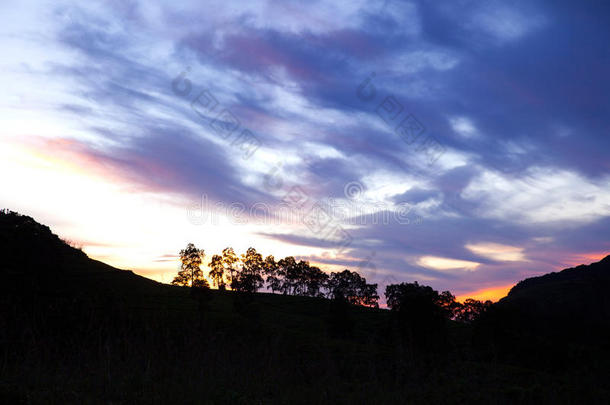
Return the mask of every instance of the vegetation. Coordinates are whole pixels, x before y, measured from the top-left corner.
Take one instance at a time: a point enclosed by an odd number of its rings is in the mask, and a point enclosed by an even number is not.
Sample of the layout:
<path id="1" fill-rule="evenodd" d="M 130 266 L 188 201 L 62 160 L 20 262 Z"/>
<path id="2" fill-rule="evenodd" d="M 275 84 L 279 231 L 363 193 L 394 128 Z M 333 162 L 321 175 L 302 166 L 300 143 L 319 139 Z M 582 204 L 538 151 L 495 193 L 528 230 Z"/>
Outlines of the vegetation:
<path id="1" fill-rule="evenodd" d="M 224 249 L 222 255 L 213 255 L 209 263 L 209 269 L 208 276 L 216 287 L 224 289 L 225 285 L 230 285 L 231 289 L 239 292 L 254 293 L 265 287 L 272 292 L 287 295 L 340 299 L 345 300 L 350 304 L 374 307 L 378 308 L 377 284 L 367 284 L 365 278 L 361 277 L 358 273 L 347 270 L 337 273 L 333 272 L 329 275 L 316 266 L 311 266 L 308 261 L 296 261 L 294 257 L 290 256 L 276 262 L 273 256 L 268 256 L 264 259 L 254 248 L 250 248 L 239 259 L 233 249 L 229 247 Z M 185 286 L 189 286 L 187 275 L 192 274 L 185 270 L 184 252 L 200 252 L 200 257 L 203 257 L 203 250 L 199 251 L 193 244 L 188 244 L 187 249 L 180 251 L 183 267 L 174 280 L 173 284 Z M 201 261 L 195 264 L 198 270 Z M 200 279 L 204 273 L 198 272 Z"/>
<path id="2" fill-rule="evenodd" d="M 205 256 L 204 250 L 197 249 L 194 244 L 189 243 L 186 248 L 180 251 L 181 270 L 178 273 L 172 282 L 173 285 L 199 287 L 208 287 L 208 283 L 205 279 L 200 267 L 203 259 Z"/>
<path id="3" fill-rule="evenodd" d="M 210 290 L 197 283 L 195 247 L 186 249 L 182 269 L 188 269 L 189 288 L 161 284 L 87 258 L 83 252 L 70 247 L 31 218 L 4 211 L 0 216 L 0 254 L 3 258 L 0 275 L 7 281 L 0 284 L 0 403 L 426 403 L 607 403 L 610 398 L 608 372 L 610 353 L 603 331 L 608 324 L 607 316 L 582 324 L 575 318 L 558 316 L 563 326 L 556 325 L 552 316 L 541 319 L 550 333 L 540 333 L 522 313 L 526 304 L 532 313 L 552 313 L 553 306 L 570 309 L 571 289 L 591 292 L 609 285 L 604 278 L 610 270 L 610 258 L 565 276 L 553 276 L 548 281 L 523 284 L 498 304 L 470 302 L 460 306 L 450 294 L 411 282 L 389 286 L 384 293 L 390 310 L 376 308 L 366 297 L 378 302 L 365 280 L 349 270 L 329 275 L 294 258 L 276 259 L 259 255 L 252 249 L 239 257 L 229 248 L 210 261 L 210 276 L 214 285 L 236 285 L 236 291 Z M 583 327 L 580 339 L 551 332 L 570 326 Z M 544 297 L 544 304 L 532 309 L 532 290 Z M 595 314 L 608 310 L 608 300 L 599 300 Z M 273 293 L 254 293 L 262 280 Z"/>

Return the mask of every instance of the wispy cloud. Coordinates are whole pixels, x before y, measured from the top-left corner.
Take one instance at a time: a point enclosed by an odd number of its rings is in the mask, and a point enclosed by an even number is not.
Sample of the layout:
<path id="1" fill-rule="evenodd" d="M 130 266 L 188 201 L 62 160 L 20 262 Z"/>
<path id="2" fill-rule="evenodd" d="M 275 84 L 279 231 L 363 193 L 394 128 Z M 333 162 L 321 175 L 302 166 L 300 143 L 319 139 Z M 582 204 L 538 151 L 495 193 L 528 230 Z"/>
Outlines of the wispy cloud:
<path id="1" fill-rule="evenodd" d="M 610 33 L 599 5 L 551 5 L 542 1 L 496 2 L 314 2 L 255 1 L 209 5 L 194 1 L 160 4 L 140 1 L 85 3 L 62 0 L 0 5 L 0 42 L 5 50 L 1 83 L 5 96 L 0 108 L 5 119 L 3 172 L 27 172 L 33 188 L 44 190 L 63 176 L 88 174 L 143 196 L 166 195 L 173 203 L 154 218 L 131 224 L 125 212 L 124 227 L 157 222 L 167 235 L 187 234 L 211 246 L 231 243 L 231 235 L 242 243 L 257 243 L 284 252 L 349 265 L 372 257 L 379 275 L 428 281 L 436 287 L 464 292 L 506 285 L 528 275 L 555 269 L 563 262 L 609 250 L 610 195 L 607 128 L 610 115 L 608 70 L 610 65 L 604 40 Z M 315 201 L 345 202 L 344 186 L 354 182 L 364 186 L 363 197 L 379 207 L 354 216 L 359 219 L 395 212 L 405 202 L 422 221 L 405 224 L 368 221 L 356 226 L 341 218 L 353 241 L 347 253 L 330 254 L 332 243 L 300 226 L 227 225 L 221 239 L 204 227 L 174 227 L 177 218 L 186 223 L 186 206 L 205 195 L 217 203 L 274 204 L 281 200 L 291 185 L 300 185 Z M 262 143 L 254 155 L 244 161 L 233 143 L 219 136 L 192 106 L 194 98 L 206 89 Z M 420 147 L 407 143 L 393 125 L 380 118 L 379 105 L 390 95 L 425 128 L 425 132 L 443 147 L 443 155 L 430 165 Z M 31 207 L 31 195 L 9 180 L 1 202 L 15 209 Z M 364 103 L 356 89 L 369 76 L 377 98 Z M 67 198 L 77 202 L 78 191 L 61 187 L 68 195 L 46 197 L 57 210 Z M 191 87 L 181 95 L 172 90 L 173 80 L 183 72 Z M 49 219 L 63 225 L 92 218 L 57 214 Z M 160 252 L 138 255 L 134 267 L 145 268 Z M 62 161 L 61 171 L 46 172 L 42 162 Z M 9 156 L 17 143 L 30 152 Z M 104 196 L 104 201 L 124 201 L 116 194 Z M 110 236 L 79 235 L 84 241 Z M 125 251 L 98 252 L 116 258 Z M 180 236 L 173 236 L 176 247 L 183 242 Z M 162 222 L 163 212 L 175 222 Z M 128 246 L 139 246 L 136 237 Z"/>

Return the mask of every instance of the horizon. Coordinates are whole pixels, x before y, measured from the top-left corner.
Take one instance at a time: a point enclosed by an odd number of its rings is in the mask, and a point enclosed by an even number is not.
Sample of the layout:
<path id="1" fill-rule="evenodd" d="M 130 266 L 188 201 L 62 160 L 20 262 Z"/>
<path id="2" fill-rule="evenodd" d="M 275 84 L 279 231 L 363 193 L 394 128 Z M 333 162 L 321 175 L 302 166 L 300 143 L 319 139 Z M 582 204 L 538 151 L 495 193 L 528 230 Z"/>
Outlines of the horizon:
<path id="1" fill-rule="evenodd" d="M 137 2 L 78 5 L 71 1 L 34 3 L 26 0 L 18 5 L 1 5 L 4 87 L 0 206 L 32 217 L 61 237 L 81 246 L 90 257 L 168 284 L 179 269 L 179 251 L 190 241 L 206 253 L 205 262 L 229 245 L 242 254 L 250 245 L 265 255 L 304 259 L 326 271 L 355 270 L 383 290 L 385 283 L 418 281 L 439 291 L 450 290 L 457 298 L 500 299 L 521 279 L 599 261 L 610 253 L 610 164 L 605 154 L 610 149 L 609 54 L 605 40 L 610 32 L 608 6 L 545 2 L 430 4 L 420 1 L 386 4 L 315 2 L 305 5 L 270 1 L 215 5 L 185 2 L 178 5 Z"/>
<path id="2" fill-rule="evenodd" d="M 507 296 L 511 289 L 521 282 L 529 279 L 520 280 L 516 283 L 491 289 L 485 289 L 458 296 L 454 296 L 455 301 L 461 303 L 468 299 L 473 299 L 482 302 L 488 301 L 495 302 Z M 204 251 L 202 261 L 200 266 L 206 267 L 207 271 L 203 269 L 202 277 L 207 283 L 206 288 L 218 289 L 218 287 L 209 273 L 212 269 L 210 261 Z M 32 219 L 37 224 L 44 227 L 49 227 L 37 221 L 29 215 L 21 213 L 5 208 L 0 208 L 0 215 L 14 215 L 20 217 Z M 78 243 L 72 240 L 64 238 L 54 232 L 53 229 L 49 228 L 51 234 L 57 237 L 62 242 L 72 248 L 80 251 L 86 254 Z M 376 292 L 380 293 L 379 299 L 381 308 L 388 308 L 384 295 L 384 291 L 378 288 Z M 394 283 L 394 285 L 402 283 L 410 283 L 407 281 L 393 278 L 388 280 L 384 287 Z M 595 262 L 587 263 L 581 263 L 577 265 L 573 267 L 587 266 L 601 262 L 605 259 L 610 258 L 610 254 Z M 277 294 L 271 290 L 267 279 L 265 285 L 259 292 Z M 237 256 L 237 260 L 243 264 L 243 254 L 236 252 Z M 174 279 L 171 283 L 159 282 L 169 285 L 171 284 L 184 286 L 184 284 L 176 283 L 176 279 L 174 274 Z M 126 271 L 133 272 L 130 269 L 115 269 L 121 271 Z M 181 251 L 177 259 L 182 262 Z M 265 257 L 264 252 L 258 252 L 263 258 Z M 323 273 L 331 274 L 323 268 L 322 268 Z M 288 256 L 300 261 L 299 257 Z M 232 289 L 224 284 L 222 288 Z M 555 274 L 556 272 L 543 274 L 544 275 Z M 562 268 L 561 270 L 568 270 L 568 268 Z M 275 258 L 276 261 L 281 258 Z M 343 269 L 347 271 L 352 269 Z M 223 283 L 227 282 L 223 279 Z M 355 270 L 362 270 L 360 268 Z M 356 271 L 357 274 L 361 274 Z"/>

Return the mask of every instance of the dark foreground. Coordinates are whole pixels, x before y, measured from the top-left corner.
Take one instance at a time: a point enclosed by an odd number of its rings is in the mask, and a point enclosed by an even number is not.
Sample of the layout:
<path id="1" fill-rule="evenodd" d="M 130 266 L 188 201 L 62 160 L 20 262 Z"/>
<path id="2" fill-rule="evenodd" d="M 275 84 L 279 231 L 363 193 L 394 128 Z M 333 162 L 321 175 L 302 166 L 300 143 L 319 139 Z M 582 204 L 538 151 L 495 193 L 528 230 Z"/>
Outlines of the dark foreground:
<path id="1" fill-rule="evenodd" d="M 17 298 L 5 296 L 2 303 L 0 399 L 15 403 L 380 403 L 454 403 L 476 401 L 496 403 L 523 403 L 536 402 L 571 403 L 596 402 L 608 397 L 608 349 L 528 338 L 498 338 L 496 342 L 478 342 L 475 327 L 451 323 L 447 325 L 445 337 L 433 337 L 430 344 L 418 346 L 393 323 L 389 312 L 355 307 L 335 308 L 326 300 L 258 294 L 250 297 L 216 292 L 193 298 L 186 289 L 163 287 L 156 292 L 140 291 L 127 299 L 102 293 L 48 295 L 43 298 L 34 290 Z"/>

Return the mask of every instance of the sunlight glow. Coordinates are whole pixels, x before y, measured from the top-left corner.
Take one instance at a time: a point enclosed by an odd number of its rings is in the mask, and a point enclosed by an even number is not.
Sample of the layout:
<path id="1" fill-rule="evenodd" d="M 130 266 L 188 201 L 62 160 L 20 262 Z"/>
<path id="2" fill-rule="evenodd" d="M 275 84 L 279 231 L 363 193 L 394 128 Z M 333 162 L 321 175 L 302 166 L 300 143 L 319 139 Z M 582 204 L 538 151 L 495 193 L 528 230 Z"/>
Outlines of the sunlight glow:
<path id="1" fill-rule="evenodd" d="M 188 201 L 184 197 L 169 195 L 135 185 L 129 179 L 121 178 L 116 171 L 102 164 L 82 151 L 79 144 L 68 140 L 51 140 L 32 137 L 24 139 L 4 137 L 0 155 L 0 180 L 4 188 L 0 200 L 0 207 L 15 207 L 42 223 L 53 224 L 52 230 L 61 237 L 72 241 L 81 247 L 91 257 L 119 268 L 132 270 L 136 273 L 164 283 L 170 283 L 180 266 L 178 257 L 172 260 L 168 255 L 174 255 L 190 241 L 206 251 L 206 260 L 228 246 L 233 246 L 238 254 L 245 252 L 252 245 L 263 254 L 277 257 L 319 255 L 323 250 L 313 247 L 293 245 L 255 234 L 261 229 L 255 224 L 239 224 L 230 218 L 215 213 L 215 220 L 200 224 L 191 223 L 187 215 Z M 207 275 L 207 267 L 202 268 Z M 19 176 L 11 175 L 18 172 Z"/>
<path id="2" fill-rule="evenodd" d="M 507 284 L 509 285 L 504 285 L 477 290 L 467 293 L 456 296 L 456 301 L 462 302 L 469 298 L 475 299 L 483 301 L 488 300 L 495 302 L 504 297 L 505 297 L 513 286 L 513 284 Z"/>

